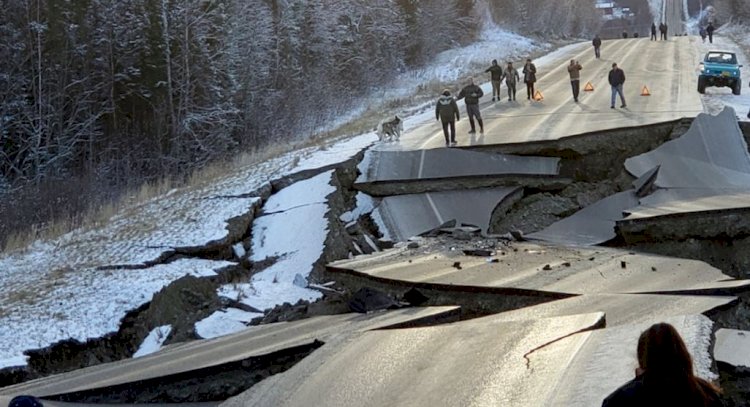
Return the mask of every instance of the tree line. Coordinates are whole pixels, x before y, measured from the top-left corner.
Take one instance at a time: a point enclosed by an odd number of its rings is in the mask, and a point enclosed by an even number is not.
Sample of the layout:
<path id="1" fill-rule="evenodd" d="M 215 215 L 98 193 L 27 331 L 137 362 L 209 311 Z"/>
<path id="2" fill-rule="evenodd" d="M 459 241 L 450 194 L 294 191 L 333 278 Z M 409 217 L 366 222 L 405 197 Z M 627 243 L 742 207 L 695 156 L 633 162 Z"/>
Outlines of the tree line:
<path id="1" fill-rule="evenodd" d="M 495 22 L 528 34 L 589 35 L 596 21 L 592 0 L 503 0 L 499 1 L 451 0 L 0 0 L 0 190 L 20 191 L 26 186 L 37 186 L 34 194 L 7 194 L 0 198 L 0 215 L 8 215 L 8 202 L 43 196 L 42 189 L 73 179 L 86 184 L 76 195 L 112 193 L 142 182 L 168 176 L 181 176 L 212 161 L 269 144 L 304 139 L 322 125 L 348 111 L 372 89 L 384 85 L 394 75 L 427 63 L 439 52 L 477 40 L 483 13 L 489 13 Z"/>

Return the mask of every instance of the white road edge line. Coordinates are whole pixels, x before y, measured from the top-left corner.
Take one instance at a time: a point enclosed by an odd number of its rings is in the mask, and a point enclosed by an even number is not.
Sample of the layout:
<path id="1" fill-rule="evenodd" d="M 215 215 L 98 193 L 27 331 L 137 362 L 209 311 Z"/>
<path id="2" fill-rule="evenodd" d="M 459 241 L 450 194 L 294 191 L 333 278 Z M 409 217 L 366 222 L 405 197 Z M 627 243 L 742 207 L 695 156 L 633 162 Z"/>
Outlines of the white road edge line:
<path id="1" fill-rule="evenodd" d="M 424 165 L 425 159 L 425 155 L 426 150 L 422 147 L 420 157 L 420 162 L 418 171 L 417 178 L 420 179 L 422 178 Z"/>
<path id="2" fill-rule="evenodd" d="M 436 206 L 430 194 L 431 193 L 425 193 L 426 197 L 438 220 L 441 225 L 445 223 Z"/>

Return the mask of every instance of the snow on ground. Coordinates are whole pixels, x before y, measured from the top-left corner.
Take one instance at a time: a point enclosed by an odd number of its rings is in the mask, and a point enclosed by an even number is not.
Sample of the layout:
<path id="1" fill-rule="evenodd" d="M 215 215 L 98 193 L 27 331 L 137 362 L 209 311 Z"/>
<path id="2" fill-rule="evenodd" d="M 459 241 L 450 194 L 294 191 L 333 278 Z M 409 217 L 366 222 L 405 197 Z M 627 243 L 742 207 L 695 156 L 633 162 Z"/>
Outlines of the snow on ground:
<path id="1" fill-rule="evenodd" d="M 216 312 L 203 320 L 196 323 L 195 328 L 198 336 L 205 339 L 210 339 L 235 333 L 243 330 L 247 328 L 247 324 L 254 318 L 264 316 L 260 313 L 254 313 L 241 310 L 234 308 L 228 308 L 228 309 Z"/>
<path id="2" fill-rule="evenodd" d="M 444 51 L 437 56 L 434 62 L 420 69 L 404 73 L 396 77 L 386 90 L 372 96 L 382 100 L 397 99 L 409 96 L 415 93 L 419 88 L 431 83 L 456 83 L 456 87 L 463 85 L 468 77 L 490 66 L 492 60 L 497 59 L 499 64 L 504 67 L 506 62 L 510 61 L 517 65 L 519 61 L 525 60 L 532 53 L 551 48 L 551 44 L 539 42 L 502 29 L 491 24 L 485 24 L 480 41 L 465 47 Z M 478 82 L 484 82 L 486 74 L 476 78 Z"/>
<path id="3" fill-rule="evenodd" d="M 133 358 L 145 356 L 159 351 L 169 335 L 172 329 L 171 325 L 165 325 L 153 329 L 145 339 L 137 351 L 133 354 Z"/>
<path id="4" fill-rule="evenodd" d="M 250 260 L 257 262 L 272 258 L 279 258 L 274 264 L 261 272 L 254 275 L 248 284 L 226 285 L 220 289 L 219 294 L 242 302 L 259 310 L 265 310 L 287 302 L 293 304 L 301 299 L 313 301 L 321 297 L 319 292 L 305 287 L 299 283 L 299 275 L 306 279 L 312 270 L 313 265 L 321 258 L 328 230 L 328 220 L 325 216 L 329 210 L 326 197 L 336 190 L 331 184 L 333 171 L 328 171 L 310 179 L 295 183 L 270 197 L 263 209 L 263 215 L 257 218 L 253 225 L 252 247 Z"/>
<path id="5" fill-rule="evenodd" d="M 744 66 L 741 70 L 743 83 L 742 94 L 738 96 L 733 95 L 731 89 L 726 87 L 708 87 L 702 98 L 705 110 L 712 114 L 718 114 L 726 106 L 732 107 L 741 121 L 750 121 L 747 115 L 750 110 L 750 76 L 750 60 L 746 51 L 750 49 L 750 27 L 738 25 L 722 26 L 714 36 L 714 44 L 701 43 L 700 38 L 695 39 L 703 54 L 709 50 L 725 50 L 734 52 L 738 55 L 739 63 Z"/>
<path id="6" fill-rule="evenodd" d="M 3 276 L 4 286 L 1 295 L 3 307 L 0 322 L 0 339 L 3 345 L 0 349 L 0 368 L 18 365 L 20 360 L 25 362 L 22 351 L 45 347 L 61 340 L 70 338 L 82 341 L 116 331 L 122 318 L 127 312 L 147 302 L 168 283 L 185 275 L 202 276 L 215 275 L 215 271 L 234 263 L 192 259 L 182 259 L 171 263 L 140 270 L 98 270 L 93 268 L 75 269 L 62 266 L 52 267 L 48 274 L 29 273 L 25 276 L 16 269 L 7 269 L 18 281 Z M 52 257 L 51 253 L 38 252 L 39 257 Z"/>
<path id="7" fill-rule="evenodd" d="M 363 215 L 370 213 L 375 209 L 376 203 L 374 199 L 370 196 L 359 191 L 355 197 L 356 201 L 354 210 L 342 214 L 340 218 L 343 222 L 348 223 L 356 220 Z"/>
<path id="8" fill-rule="evenodd" d="M 313 146 L 245 167 L 232 174 L 201 186 L 174 190 L 167 194 L 141 203 L 126 204 L 104 225 L 75 230 L 58 238 L 36 242 L 25 249 L 0 255 L 0 329 L 0 368 L 25 364 L 24 350 L 49 346 L 58 341 L 70 338 L 81 340 L 96 338 L 117 330 L 121 318 L 129 311 L 151 300 L 152 295 L 171 282 L 187 274 L 208 275 L 230 263 L 187 260 L 135 270 L 101 270 L 112 265 L 141 265 L 155 260 L 176 247 L 196 247 L 227 237 L 227 220 L 246 213 L 257 198 L 246 197 L 264 184 L 283 175 L 345 161 L 377 139 L 371 132 L 357 137 L 339 141 L 326 146 Z M 304 190 L 302 194 L 311 198 L 299 208 L 263 217 L 256 222 L 258 227 L 265 228 L 265 241 L 254 241 L 254 245 L 264 249 L 255 253 L 283 255 L 282 262 L 254 277 L 252 282 L 235 294 L 246 296 L 248 304 L 264 309 L 280 302 L 319 298 L 319 293 L 293 284 L 296 274 L 306 277 L 309 267 L 320 255 L 327 209 L 321 196 L 312 197 Z M 531 53 L 551 47 L 489 26 L 481 43 L 443 53 L 429 68 L 401 75 L 389 88 L 393 90 L 374 95 L 377 99 L 411 95 L 420 85 L 438 80 L 456 80 L 489 64 L 490 60 L 519 60 Z M 200 326 L 217 334 L 223 330 L 230 331 L 250 315 L 235 318 L 234 310 L 231 318 L 213 318 L 227 323 L 226 329 L 205 320 Z M 283 201 L 278 207 L 290 207 Z"/>

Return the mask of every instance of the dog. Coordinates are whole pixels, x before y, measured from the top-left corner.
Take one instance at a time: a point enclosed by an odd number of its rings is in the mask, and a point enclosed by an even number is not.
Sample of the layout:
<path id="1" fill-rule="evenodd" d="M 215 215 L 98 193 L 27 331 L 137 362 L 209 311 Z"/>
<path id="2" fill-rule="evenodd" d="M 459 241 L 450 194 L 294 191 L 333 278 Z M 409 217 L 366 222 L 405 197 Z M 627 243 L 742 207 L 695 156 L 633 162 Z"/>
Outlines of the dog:
<path id="1" fill-rule="evenodd" d="M 403 121 L 397 116 L 392 120 L 384 120 L 379 123 L 377 127 L 377 134 L 381 142 L 386 140 L 391 141 L 399 141 L 401 134 L 403 131 Z"/>

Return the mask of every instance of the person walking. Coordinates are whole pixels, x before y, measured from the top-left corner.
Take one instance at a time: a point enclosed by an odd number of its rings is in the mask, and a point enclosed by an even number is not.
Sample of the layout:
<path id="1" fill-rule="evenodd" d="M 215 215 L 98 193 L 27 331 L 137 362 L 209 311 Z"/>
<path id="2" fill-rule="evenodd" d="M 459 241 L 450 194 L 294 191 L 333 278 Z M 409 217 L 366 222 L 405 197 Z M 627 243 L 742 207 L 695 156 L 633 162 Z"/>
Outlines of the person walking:
<path id="1" fill-rule="evenodd" d="M 594 46 L 595 55 L 596 59 L 600 59 L 601 56 L 600 51 L 601 46 L 602 42 L 598 34 L 596 34 L 592 42 L 593 48 Z"/>
<path id="2" fill-rule="evenodd" d="M 503 74 L 503 70 L 501 66 L 499 66 L 496 59 L 492 61 L 492 65 L 484 72 L 491 72 L 491 82 L 493 90 L 492 97 L 493 103 L 497 99 L 499 102 L 501 98 L 500 93 L 500 89 L 502 81 Z"/>
<path id="3" fill-rule="evenodd" d="M 516 86 L 518 81 L 520 81 L 520 77 L 517 70 L 513 66 L 512 62 L 508 62 L 503 76 L 505 79 L 506 85 L 508 89 L 508 101 L 516 101 Z"/>
<path id="4" fill-rule="evenodd" d="M 523 78 L 527 88 L 527 99 L 530 100 L 534 97 L 534 85 L 536 81 L 536 73 L 537 71 L 535 66 L 530 58 L 527 59 L 522 71 L 523 75 Z"/>
<path id="5" fill-rule="evenodd" d="M 702 42 L 705 43 L 707 36 L 707 31 L 705 27 L 700 27 L 699 32 L 700 37 L 702 38 Z"/>
<path id="6" fill-rule="evenodd" d="M 693 362 L 685 343 L 675 328 L 667 323 L 657 323 L 642 332 L 637 343 L 637 358 L 638 366 L 635 370 L 635 378 L 623 385 L 603 400 L 602 407 L 652 406 L 707 407 L 724 406 L 719 388 L 706 380 L 695 376 Z"/>
<path id="7" fill-rule="evenodd" d="M 441 121 L 445 139 L 446 147 L 456 144 L 456 135 L 455 122 L 460 120 L 459 110 L 455 99 L 451 96 L 451 92 L 447 89 L 445 89 L 438 100 L 436 106 L 436 120 Z"/>
<path id="8" fill-rule="evenodd" d="M 578 61 L 571 60 L 567 68 L 569 73 L 574 100 L 577 104 L 580 88 L 580 72 L 582 69 L 582 67 Z"/>
<path id="9" fill-rule="evenodd" d="M 469 78 L 469 84 L 460 91 L 458 95 L 457 100 L 465 99 L 467 114 L 471 128 L 469 134 L 476 134 L 475 119 L 478 123 L 480 128 L 480 133 L 484 134 L 483 123 L 479 106 L 479 99 L 483 96 L 483 92 L 481 88 L 474 84 L 473 78 Z"/>
<path id="10" fill-rule="evenodd" d="M 655 22 L 652 22 L 651 29 L 651 39 L 652 41 L 656 41 L 657 40 L 656 31 L 656 27 Z"/>
<path id="11" fill-rule="evenodd" d="M 623 92 L 623 86 L 626 78 L 623 70 L 618 67 L 616 63 L 613 63 L 611 71 L 609 72 L 608 79 L 609 83 L 611 86 L 611 108 L 614 109 L 615 107 L 616 97 L 618 93 L 622 103 L 621 108 L 627 107 Z"/>
<path id="12" fill-rule="evenodd" d="M 709 22 L 708 26 L 706 28 L 706 32 L 708 36 L 709 40 L 709 43 L 713 44 L 713 36 L 715 29 L 715 28 L 712 23 L 713 22 Z"/>

